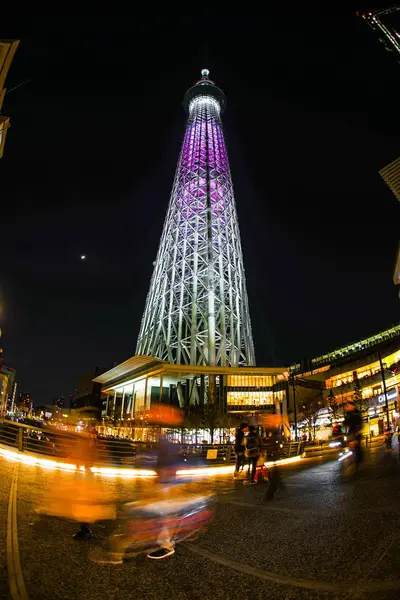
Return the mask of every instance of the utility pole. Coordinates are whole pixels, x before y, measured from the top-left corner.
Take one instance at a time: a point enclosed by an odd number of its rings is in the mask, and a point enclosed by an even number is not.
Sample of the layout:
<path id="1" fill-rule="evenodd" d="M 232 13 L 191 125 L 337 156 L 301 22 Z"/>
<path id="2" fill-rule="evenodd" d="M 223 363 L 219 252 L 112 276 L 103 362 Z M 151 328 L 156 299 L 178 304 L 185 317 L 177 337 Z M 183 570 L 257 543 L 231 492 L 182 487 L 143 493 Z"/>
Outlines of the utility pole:
<path id="1" fill-rule="evenodd" d="M 381 375 L 383 385 L 383 389 L 385 398 L 385 404 L 387 423 L 387 428 L 389 431 L 390 427 L 389 412 L 388 401 L 386 384 L 384 371 L 383 366 L 382 358 L 380 352 L 378 352 L 379 361 L 380 365 Z"/>
<path id="2" fill-rule="evenodd" d="M 7 401 L 7 389 L 4 385 L 4 382 L 3 385 L 3 390 L 4 400 L 0 405 L 0 416 L 4 416 L 6 415 Z M 3 350 L 4 349 L 0 348 L 0 372 L 1 372 L 4 361 L 3 356 Z M 2 335 L 2 330 L 0 328 L 0 339 Z"/>
<path id="3" fill-rule="evenodd" d="M 295 380 L 294 375 L 292 375 L 291 380 L 292 387 L 293 393 L 293 397 L 294 417 L 295 436 L 295 440 L 297 443 L 298 439 L 297 420 L 297 412 L 296 393 Z"/>

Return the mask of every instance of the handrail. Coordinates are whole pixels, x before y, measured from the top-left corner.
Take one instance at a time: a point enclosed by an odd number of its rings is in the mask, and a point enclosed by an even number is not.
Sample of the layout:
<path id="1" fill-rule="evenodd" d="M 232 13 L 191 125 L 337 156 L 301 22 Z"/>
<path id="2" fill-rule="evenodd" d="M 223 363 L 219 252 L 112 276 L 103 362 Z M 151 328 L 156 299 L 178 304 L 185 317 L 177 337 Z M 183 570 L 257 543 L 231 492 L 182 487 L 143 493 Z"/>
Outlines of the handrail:
<path id="1" fill-rule="evenodd" d="M 58 430 L 49 426 L 40 427 L 24 423 L 20 423 L 0 418 L 0 443 L 16 449 L 20 452 L 32 452 L 39 455 L 55 458 L 60 458 L 66 461 L 75 457 L 83 440 L 87 440 L 91 446 L 91 452 L 96 464 L 103 466 L 121 466 L 126 467 L 154 465 L 156 456 L 155 452 L 156 444 L 151 442 L 136 442 L 126 439 L 99 437 L 95 440 L 81 434 L 68 431 Z M 233 464 L 235 460 L 234 446 L 230 444 L 175 444 L 183 464 Z M 291 442 L 270 445 L 265 447 L 268 458 L 273 457 L 277 459 L 301 455 L 303 446 L 301 442 Z M 217 454 L 209 453 L 210 450 L 217 450 Z"/>

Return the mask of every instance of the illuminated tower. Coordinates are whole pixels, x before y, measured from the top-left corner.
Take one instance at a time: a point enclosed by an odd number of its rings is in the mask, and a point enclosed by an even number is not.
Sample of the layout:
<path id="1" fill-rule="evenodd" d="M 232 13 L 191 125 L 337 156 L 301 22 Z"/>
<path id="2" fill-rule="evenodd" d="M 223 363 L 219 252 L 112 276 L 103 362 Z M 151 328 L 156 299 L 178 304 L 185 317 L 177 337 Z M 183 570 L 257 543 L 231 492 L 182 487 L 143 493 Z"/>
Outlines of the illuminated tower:
<path id="1" fill-rule="evenodd" d="M 400 55 L 400 10 L 400 6 L 390 6 L 390 7 L 363 13 L 357 13 L 357 16 L 361 16 L 379 36 L 379 40 L 383 43 L 388 51 L 394 51 Z M 400 56 L 396 57 L 400 62 Z"/>
<path id="2" fill-rule="evenodd" d="M 138 339 L 137 354 L 151 355 L 176 364 L 236 366 L 241 364 L 254 365 L 255 359 L 238 222 L 232 183 L 221 119 L 225 106 L 225 95 L 209 78 L 209 70 L 203 69 L 201 80 L 186 92 L 183 105 L 189 116 L 171 195 Z"/>

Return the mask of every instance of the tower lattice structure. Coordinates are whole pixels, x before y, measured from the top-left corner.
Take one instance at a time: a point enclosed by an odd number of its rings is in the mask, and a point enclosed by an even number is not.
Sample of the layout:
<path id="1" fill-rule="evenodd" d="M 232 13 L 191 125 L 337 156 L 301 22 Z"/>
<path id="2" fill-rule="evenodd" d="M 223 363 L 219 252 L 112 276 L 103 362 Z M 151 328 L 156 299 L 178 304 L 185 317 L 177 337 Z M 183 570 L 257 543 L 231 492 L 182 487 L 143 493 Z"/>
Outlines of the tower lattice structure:
<path id="1" fill-rule="evenodd" d="M 209 78 L 209 71 L 203 70 L 201 79 L 185 93 L 184 106 L 188 114 L 188 120 L 163 230 L 142 320 L 137 346 L 137 354 L 151 355 L 176 364 L 236 366 L 243 364 L 255 365 L 254 350 L 238 221 L 228 158 L 223 132 L 221 117 L 225 107 L 225 95 Z"/>
<path id="2" fill-rule="evenodd" d="M 378 35 L 380 40 L 388 51 L 395 51 L 400 55 L 400 33 L 399 29 L 400 21 L 400 5 L 393 5 L 385 8 L 362 13 L 361 16 Z M 387 20 L 391 18 L 397 15 L 397 26 L 393 27 Z M 400 62 L 400 57 L 397 55 L 397 61 Z"/>

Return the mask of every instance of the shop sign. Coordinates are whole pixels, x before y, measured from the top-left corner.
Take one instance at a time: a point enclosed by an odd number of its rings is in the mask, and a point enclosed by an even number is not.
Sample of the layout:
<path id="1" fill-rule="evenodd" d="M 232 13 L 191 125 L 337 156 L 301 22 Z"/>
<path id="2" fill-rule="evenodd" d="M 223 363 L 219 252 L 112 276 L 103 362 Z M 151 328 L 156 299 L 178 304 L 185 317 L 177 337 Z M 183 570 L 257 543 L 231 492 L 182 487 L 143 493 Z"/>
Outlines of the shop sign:
<path id="1" fill-rule="evenodd" d="M 386 401 L 385 400 L 385 394 L 381 394 L 377 396 L 374 396 L 368 399 L 368 403 L 369 407 L 373 408 L 376 407 L 381 407 L 385 406 Z M 391 388 L 391 389 L 387 391 L 387 395 L 388 403 L 395 401 L 397 398 L 397 392 L 395 388 Z"/>
<path id="2" fill-rule="evenodd" d="M 207 450 L 206 460 L 213 460 L 217 459 L 217 455 L 218 451 L 217 449 L 211 449 Z"/>
<path id="3" fill-rule="evenodd" d="M 388 391 L 387 392 L 387 398 L 388 402 L 393 401 L 397 399 L 397 393 L 396 389 L 392 389 Z M 381 404 L 386 402 L 384 394 L 378 396 L 378 402 Z"/>

